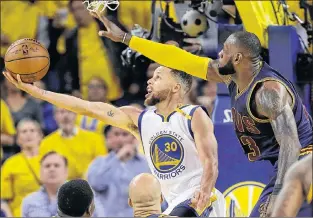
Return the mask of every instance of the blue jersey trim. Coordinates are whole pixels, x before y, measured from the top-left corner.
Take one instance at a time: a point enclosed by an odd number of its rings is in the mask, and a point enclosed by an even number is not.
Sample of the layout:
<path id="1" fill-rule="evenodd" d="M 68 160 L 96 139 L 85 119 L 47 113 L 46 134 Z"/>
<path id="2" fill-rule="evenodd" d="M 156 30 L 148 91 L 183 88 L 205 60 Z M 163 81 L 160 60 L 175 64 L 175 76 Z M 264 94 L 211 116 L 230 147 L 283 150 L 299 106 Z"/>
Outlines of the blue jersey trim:
<path id="1" fill-rule="evenodd" d="M 201 107 L 208 116 L 210 117 L 210 116 L 207 110 L 204 106 L 195 106 L 190 112 L 191 119 L 187 121 L 188 123 L 188 128 L 189 132 L 193 139 L 194 139 L 194 134 L 191 127 L 191 124 L 193 116 L 194 113 L 197 108 Z"/>
<path id="2" fill-rule="evenodd" d="M 141 126 L 143 115 L 147 112 L 147 108 L 146 110 L 143 110 L 140 114 L 138 118 L 138 127 L 139 133 L 141 140 L 142 145 L 144 148 L 143 144 L 142 135 L 142 130 L 141 132 L 142 128 L 142 124 Z"/>

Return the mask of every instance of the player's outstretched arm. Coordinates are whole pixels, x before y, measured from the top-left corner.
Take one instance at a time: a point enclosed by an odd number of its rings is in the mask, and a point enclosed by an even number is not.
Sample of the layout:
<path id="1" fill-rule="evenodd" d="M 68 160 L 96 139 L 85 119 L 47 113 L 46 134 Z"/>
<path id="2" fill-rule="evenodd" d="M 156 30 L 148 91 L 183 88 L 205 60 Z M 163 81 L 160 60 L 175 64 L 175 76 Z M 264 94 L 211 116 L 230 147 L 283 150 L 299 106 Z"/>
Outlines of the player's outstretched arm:
<path id="1" fill-rule="evenodd" d="M 217 142 L 214 134 L 214 130 L 213 125 L 211 120 L 204 110 L 200 107 L 196 109 L 196 110 L 192 118 L 191 126 L 199 156 L 201 162 L 203 166 L 203 174 L 201 179 L 201 183 L 199 195 L 194 197 L 197 199 L 198 197 L 197 204 L 197 209 L 203 209 L 210 201 L 210 197 L 211 193 L 214 188 L 218 175 L 218 165 L 217 146 Z"/>
<path id="2" fill-rule="evenodd" d="M 302 204 L 308 195 L 309 193 L 310 186 L 312 182 L 312 155 L 310 155 L 299 161 L 294 164 L 290 168 L 286 174 L 283 187 L 281 191 L 277 197 L 274 207 L 273 212 L 271 216 L 274 217 L 296 217 L 299 210 Z"/>
<path id="3" fill-rule="evenodd" d="M 264 116 L 270 119 L 270 120 L 275 137 L 280 147 L 279 151 L 277 181 L 276 179 L 274 190 L 268 208 L 268 213 L 271 210 L 276 197 L 282 186 L 284 177 L 289 167 L 298 159 L 301 146 L 298 136 L 297 127 L 291 106 L 292 105 L 292 101 L 291 97 L 284 86 L 280 83 L 275 81 L 267 81 L 263 83 L 263 85 L 257 92 L 255 98 L 256 99 L 257 111 L 260 115 Z"/>
<path id="4" fill-rule="evenodd" d="M 33 85 L 24 83 L 21 80 L 19 74 L 17 77 L 18 80 L 15 80 L 8 72 L 4 72 L 5 77 L 18 88 L 28 93 L 34 97 L 41 99 L 57 106 L 74 112 L 80 114 L 96 118 L 105 122 L 110 125 L 116 126 L 122 128 L 135 134 L 137 134 L 137 120 L 141 111 L 133 107 L 124 107 L 118 108 L 112 105 L 106 103 L 98 102 L 91 102 L 80 99 L 73 96 L 62 94 L 52 92 L 41 89 Z"/>
<path id="5" fill-rule="evenodd" d="M 173 69 L 180 70 L 199 78 L 217 82 L 224 82 L 224 80 L 218 73 L 218 61 L 205 57 L 196 56 L 173 45 L 168 45 L 155 42 L 134 36 L 131 36 L 130 34 L 123 31 L 112 22 L 107 19 L 103 14 L 99 13 L 92 13 L 92 15 L 98 19 L 103 23 L 106 28 L 106 31 L 100 31 L 99 34 L 100 36 L 104 36 L 116 42 L 121 42 L 127 45 L 132 49 L 137 51 L 152 60 L 162 65 Z"/>

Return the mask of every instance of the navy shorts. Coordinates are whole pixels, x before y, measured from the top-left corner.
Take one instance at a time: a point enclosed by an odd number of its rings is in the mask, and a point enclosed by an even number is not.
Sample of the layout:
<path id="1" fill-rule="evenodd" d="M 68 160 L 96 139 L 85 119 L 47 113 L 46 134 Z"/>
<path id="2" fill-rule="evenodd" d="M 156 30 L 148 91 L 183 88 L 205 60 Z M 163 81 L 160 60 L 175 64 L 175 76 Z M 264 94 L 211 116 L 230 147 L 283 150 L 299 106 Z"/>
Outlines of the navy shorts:
<path id="1" fill-rule="evenodd" d="M 250 215 L 250 217 L 260 217 L 265 215 L 267 209 L 267 205 L 271 194 L 273 190 L 277 176 L 277 172 L 278 170 L 277 166 L 278 162 L 274 165 L 274 171 L 269 183 L 266 186 L 261 194 L 259 199 L 255 206 Z M 299 211 L 297 217 L 313 217 L 313 215 L 312 204 L 309 204 L 305 201 Z M 299 160 L 306 156 L 307 155 L 312 155 L 310 152 L 309 154 L 303 155 L 299 157 Z"/>
<path id="2" fill-rule="evenodd" d="M 212 210 L 212 206 L 209 206 L 202 211 L 200 215 L 192 205 L 191 203 L 191 199 L 189 199 L 183 202 L 182 202 L 175 207 L 174 208 L 169 215 L 171 216 L 186 217 L 208 217 L 210 214 Z"/>

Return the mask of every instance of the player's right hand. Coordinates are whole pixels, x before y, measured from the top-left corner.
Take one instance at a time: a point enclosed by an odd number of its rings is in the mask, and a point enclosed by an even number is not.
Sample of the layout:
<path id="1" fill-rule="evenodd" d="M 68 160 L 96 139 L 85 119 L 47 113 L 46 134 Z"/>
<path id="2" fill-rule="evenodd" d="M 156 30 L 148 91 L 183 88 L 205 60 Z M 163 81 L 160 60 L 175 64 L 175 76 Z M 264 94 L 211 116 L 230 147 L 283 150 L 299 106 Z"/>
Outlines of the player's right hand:
<path id="1" fill-rule="evenodd" d="M 116 25 L 105 17 L 104 14 L 98 11 L 96 12 L 90 12 L 92 16 L 98 19 L 102 22 L 106 29 L 106 30 L 99 31 L 99 35 L 102 36 L 104 36 L 116 42 L 122 42 L 125 32 L 122 30 Z"/>
<path id="2" fill-rule="evenodd" d="M 17 80 L 13 78 L 13 77 L 10 72 L 3 71 L 3 75 L 5 76 L 7 80 L 16 86 L 17 88 L 22 90 L 35 97 L 40 97 L 38 96 L 39 92 L 37 91 L 41 90 L 39 88 L 31 84 L 22 82 L 20 75 L 17 75 Z"/>

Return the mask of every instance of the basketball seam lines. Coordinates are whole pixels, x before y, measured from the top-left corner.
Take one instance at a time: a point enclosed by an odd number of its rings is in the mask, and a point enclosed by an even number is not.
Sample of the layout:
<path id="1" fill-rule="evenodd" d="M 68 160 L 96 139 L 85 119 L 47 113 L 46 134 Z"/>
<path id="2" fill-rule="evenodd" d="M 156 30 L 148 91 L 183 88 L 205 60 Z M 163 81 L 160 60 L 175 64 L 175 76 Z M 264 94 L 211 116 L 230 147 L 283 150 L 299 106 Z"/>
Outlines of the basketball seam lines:
<path id="1" fill-rule="evenodd" d="M 10 61 L 4 61 L 6 62 L 10 62 L 20 60 L 26 59 L 39 58 L 44 58 L 42 57 L 49 59 L 47 60 L 51 59 L 46 56 L 35 56 L 33 57 L 24 57 L 16 59 L 8 60 Z"/>
<path id="2" fill-rule="evenodd" d="M 50 62 L 45 66 L 45 67 L 36 72 L 28 74 L 23 74 L 15 73 L 10 70 L 7 68 L 5 69 L 11 73 L 16 74 L 18 74 L 22 76 L 31 75 L 36 74 L 44 69 L 49 66 Z"/>

